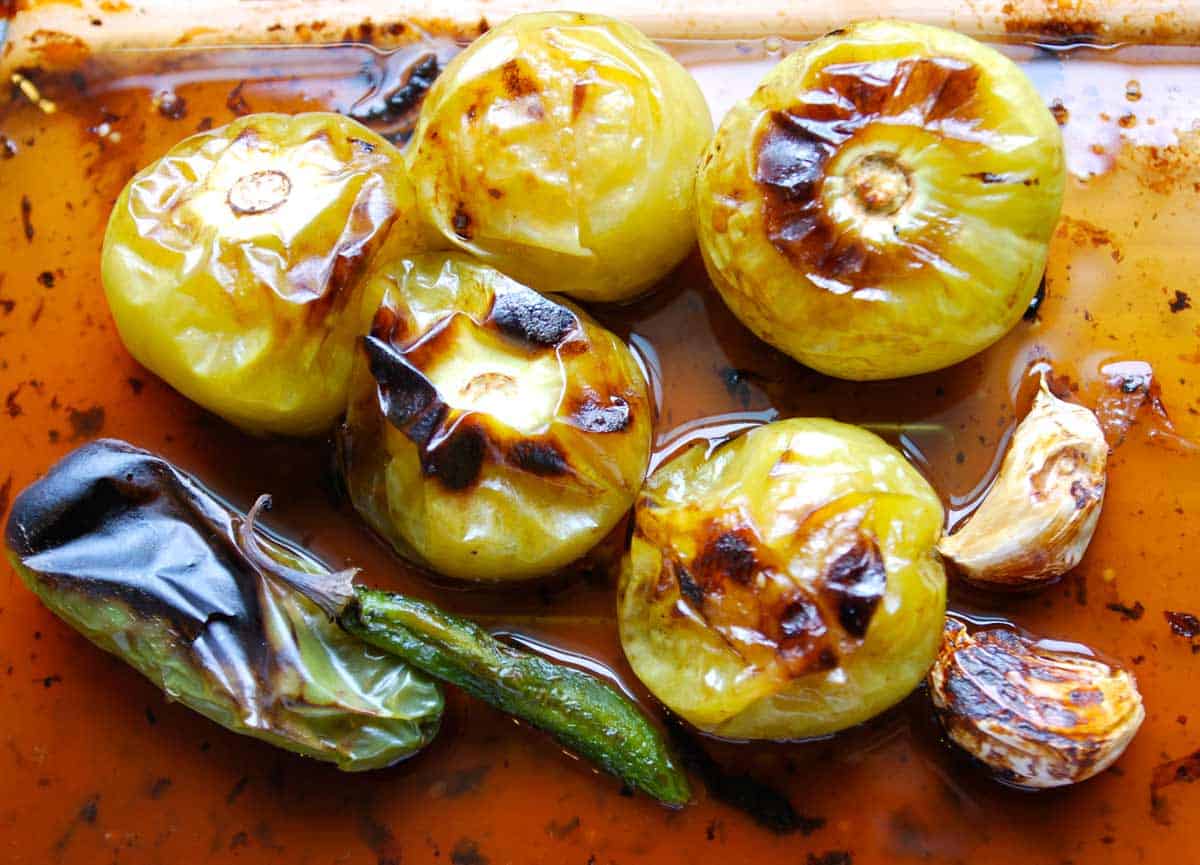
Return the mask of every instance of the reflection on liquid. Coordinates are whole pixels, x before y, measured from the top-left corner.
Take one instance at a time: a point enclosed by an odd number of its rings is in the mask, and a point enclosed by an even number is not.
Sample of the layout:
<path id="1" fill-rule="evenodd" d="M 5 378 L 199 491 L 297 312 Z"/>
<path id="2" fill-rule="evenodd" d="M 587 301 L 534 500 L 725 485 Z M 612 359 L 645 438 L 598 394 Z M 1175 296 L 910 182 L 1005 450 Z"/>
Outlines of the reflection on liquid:
<path id="1" fill-rule="evenodd" d="M 0 760 L 0 829 L 17 859 L 63 862 L 193 860 L 431 861 L 690 862 L 712 858 L 848 862 L 966 861 L 976 863 L 1200 861 L 1200 785 L 1176 784 L 1156 794 L 1172 804 L 1151 814 L 1149 788 L 1156 763 L 1194 751 L 1200 708 L 1192 641 L 1170 632 L 1163 611 L 1200 611 L 1193 566 L 1200 498 L 1200 462 L 1183 443 L 1200 435 L 1200 297 L 1191 288 L 1200 272 L 1193 203 L 1200 180 L 1200 138 L 1186 131 L 1200 116 L 1200 51 L 1188 48 L 1049 51 L 1027 46 L 1004 46 L 1029 71 L 1047 101 L 1062 100 L 1071 172 L 1064 220 L 1053 242 L 1044 304 L 985 354 L 939 373 L 895 382 L 843 383 L 807 371 L 751 337 L 722 305 L 694 256 L 646 300 L 593 311 L 635 346 L 653 385 L 659 412 L 656 464 L 692 440 L 714 441 L 777 416 L 826 416 L 867 425 L 903 450 L 942 494 L 951 527 L 967 516 L 989 487 L 1014 426 L 1033 399 L 1032 365 L 1047 362 L 1078 403 L 1109 408 L 1124 432 L 1114 442 L 1108 499 L 1084 564 L 1042 593 L 998 596 L 953 584 L 952 607 L 961 615 L 1015 623 L 1047 639 L 1090 646 L 1134 666 L 1151 716 L 1118 769 L 1050 799 L 999 788 L 941 746 L 923 694 L 863 727 L 817 744 L 752 746 L 705 743 L 718 765 L 781 789 L 804 822 L 780 836 L 707 795 L 678 815 L 625 796 L 537 736 L 456 695 L 432 752 L 389 772 L 344 778 L 230 736 L 162 701 L 149 687 L 55 623 L 11 577 L 0 588 L 0 691 L 7 707 Z M 646 700 L 620 653 L 612 617 L 616 537 L 587 572 L 497 594 L 434 582 L 406 568 L 370 537 L 336 494 L 327 443 L 249 439 L 194 407 L 131 362 L 114 333 L 97 281 L 97 255 L 107 209 L 128 177 L 186 135 L 245 111 L 361 108 L 402 89 L 412 67 L 361 46 L 132 55 L 72 78 L 36 82 L 61 108 L 48 117 L 19 98 L 0 108 L 0 133 L 17 144 L 10 159 L 0 147 L 0 425 L 0 505 L 76 442 L 100 434 L 125 437 L 192 470 L 243 509 L 262 491 L 276 495 L 271 523 L 335 564 L 358 564 L 366 581 L 419 594 L 608 676 Z M 718 118 L 789 45 L 670 44 L 695 70 Z M 1149 367 L 1155 388 L 1136 378 Z"/>

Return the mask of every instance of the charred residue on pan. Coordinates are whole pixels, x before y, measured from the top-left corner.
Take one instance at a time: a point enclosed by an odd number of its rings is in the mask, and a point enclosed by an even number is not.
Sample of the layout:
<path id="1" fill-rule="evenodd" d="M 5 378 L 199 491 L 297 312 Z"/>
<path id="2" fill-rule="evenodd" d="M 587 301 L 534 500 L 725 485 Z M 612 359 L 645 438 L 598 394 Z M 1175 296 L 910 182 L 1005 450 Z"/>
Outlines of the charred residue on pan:
<path id="1" fill-rule="evenodd" d="M 402 144 L 408 140 L 414 130 L 419 110 L 428 92 L 444 67 L 444 61 L 440 54 L 450 55 L 451 49 L 439 45 L 437 49 L 422 47 L 416 51 L 412 48 L 399 49 L 365 63 L 360 74 L 367 81 L 368 92 L 350 107 L 348 115 L 366 124 L 393 143 Z"/>
<path id="2" fill-rule="evenodd" d="M 823 817 L 807 815 L 797 811 L 784 793 L 775 787 L 747 773 L 727 770 L 712 756 L 701 741 L 678 720 L 672 717 L 667 719 L 667 728 L 672 744 L 686 768 L 699 777 L 711 797 L 746 814 L 759 825 L 778 835 L 797 833 L 807 837 L 825 827 L 826 821 Z"/>
<path id="3" fill-rule="evenodd" d="M 1096 9 L 1089 9 L 1087 2 L 1071 4 L 1059 4 L 1057 8 L 1048 4 L 1048 14 L 1042 15 L 1020 14 L 1012 3 L 1005 4 L 1002 10 L 1004 17 L 1003 22 L 1006 34 L 1013 37 L 1023 37 L 1040 44 L 1059 47 L 1103 43 L 1104 25 Z"/>

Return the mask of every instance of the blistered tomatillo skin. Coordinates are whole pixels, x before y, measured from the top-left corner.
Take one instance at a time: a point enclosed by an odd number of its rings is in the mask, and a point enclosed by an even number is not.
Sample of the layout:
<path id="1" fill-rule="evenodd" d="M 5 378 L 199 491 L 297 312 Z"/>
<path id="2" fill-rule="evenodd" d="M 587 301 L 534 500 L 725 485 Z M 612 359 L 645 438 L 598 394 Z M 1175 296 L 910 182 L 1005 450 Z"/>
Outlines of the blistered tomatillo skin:
<path id="1" fill-rule="evenodd" d="M 905 697 L 923 678 L 937 652 L 945 609 L 946 580 L 934 548 L 943 524 L 939 497 L 900 454 L 870 432 L 827 419 L 794 419 L 764 425 L 710 452 L 706 444 L 694 445 L 651 475 L 636 506 L 633 541 L 623 567 L 618 597 L 618 617 L 622 646 L 636 674 L 670 709 L 704 731 L 734 739 L 796 739 L 824 735 L 864 721 Z"/>
<path id="2" fill-rule="evenodd" d="M 729 307 L 760 337 L 808 366 L 830 375 L 860 380 L 906 376 L 947 367 L 991 345 L 1016 324 L 1036 292 L 1061 206 L 1065 174 L 1060 131 L 1036 90 L 1012 61 L 968 37 L 928 26 L 878 20 L 854 26 L 811 43 L 779 63 L 752 95 L 729 111 L 703 158 L 696 186 L 698 233 L 707 268 Z"/>
<path id="3" fill-rule="evenodd" d="M 120 195 L 109 221 L 102 255 L 102 277 L 108 301 L 123 341 L 135 358 L 193 401 L 250 431 L 303 435 L 327 431 L 344 409 L 354 346 L 376 304 L 359 290 L 359 276 L 385 239 L 402 253 L 423 247 L 432 235 L 419 224 L 412 188 L 401 156 L 388 142 L 351 120 L 332 113 L 248 115 L 222 128 L 191 136 L 133 178 Z"/>
<path id="4" fill-rule="evenodd" d="M 706 101 L 688 71 L 634 28 L 607 17 L 566 13 L 519 15 L 492 30 L 453 60 L 428 93 L 409 153 L 421 203 L 444 238 L 539 291 L 563 293 L 585 301 L 617 301 L 635 296 L 671 270 L 695 244 L 692 191 L 698 159 L 713 130 Z"/>
<path id="5" fill-rule="evenodd" d="M 546 575 L 578 559 L 609 533 L 631 505 L 648 466 L 652 419 L 646 383 L 632 353 L 619 339 L 576 308 L 541 295 L 486 266 L 452 253 L 390 262 L 376 269 L 367 291 L 382 298 L 356 364 L 346 422 L 340 440 L 342 468 L 351 499 L 364 518 L 404 555 L 447 576 L 475 580 L 516 580 Z"/>

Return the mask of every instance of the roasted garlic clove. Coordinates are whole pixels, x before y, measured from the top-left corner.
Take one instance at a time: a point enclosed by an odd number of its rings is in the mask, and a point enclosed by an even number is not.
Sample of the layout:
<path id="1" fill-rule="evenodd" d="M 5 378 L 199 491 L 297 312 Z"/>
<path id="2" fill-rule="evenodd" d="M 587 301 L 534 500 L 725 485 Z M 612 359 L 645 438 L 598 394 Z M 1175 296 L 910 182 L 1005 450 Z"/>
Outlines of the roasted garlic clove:
<path id="1" fill-rule="evenodd" d="M 928 677 L 929 691 L 949 738 L 1012 784 L 1034 788 L 1049 788 L 1080 782 L 1108 768 L 1122 753 L 1142 724 L 1145 713 L 1133 674 L 1094 657 L 1049 649 L 1006 628 L 993 628 L 970 634 L 962 623 L 950 619 L 946 624 L 943 646 Z"/>
<path id="2" fill-rule="evenodd" d="M 976 512 L 958 532 L 943 539 L 938 550 L 970 580 L 980 583 L 1009 586 L 1030 585 L 1058 577 L 1077 565 L 1091 541 L 1100 513 L 1105 492 L 1108 446 L 1096 416 L 1089 409 L 1060 400 L 1051 393 L 1044 378 L 1032 409 L 1017 427 L 995 483 Z"/>
<path id="3" fill-rule="evenodd" d="M 1011 61 L 969 36 L 896 20 L 858 23 L 805 45 L 773 68 L 756 91 L 729 111 L 702 159 L 696 185 L 697 233 L 708 272 L 731 310 L 762 339 L 816 370 L 838 377 L 859 380 L 891 378 L 932 371 L 961 361 L 996 341 L 1020 320 L 1039 284 L 1064 192 L 1065 166 L 1059 128 L 1033 85 Z"/>

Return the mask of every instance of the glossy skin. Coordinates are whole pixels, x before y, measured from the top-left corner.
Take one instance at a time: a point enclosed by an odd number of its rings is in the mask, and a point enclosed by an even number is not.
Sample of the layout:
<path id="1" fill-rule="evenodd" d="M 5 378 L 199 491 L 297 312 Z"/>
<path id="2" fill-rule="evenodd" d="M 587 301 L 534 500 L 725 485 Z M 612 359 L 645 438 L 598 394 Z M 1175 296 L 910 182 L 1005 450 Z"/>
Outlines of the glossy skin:
<path id="1" fill-rule="evenodd" d="M 860 380 L 900 377 L 941 369 L 979 352 L 1010 330 L 1028 306 L 1043 275 L 1048 243 L 1060 212 L 1065 176 L 1060 130 L 1031 83 L 1009 59 L 965 36 L 917 24 L 879 21 L 855 25 L 807 45 L 778 64 L 751 96 L 730 110 L 705 154 L 697 182 L 697 229 L 708 271 L 727 304 L 758 336 L 814 369 L 837 377 Z"/>
<path id="2" fill-rule="evenodd" d="M 411 147 L 411 167 L 421 202 L 443 238 L 540 291 L 565 294 L 586 301 L 619 301 L 638 295 L 673 268 L 694 245 L 692 190 L 698 158 L 712 132 L 708 107 L 695 81 L 680 64 L 633 28 L 603 16 L 556 13 L 516 16 L 487 33 L 449 64 L 427 96 Z"/>
<path id="3" fill-rule="evenodd" d="M 707 454 L 707 445 L 694 445 L 650 476 L 637 507 L 634 538 L 622 572 L 618 602 L 619 633 L 628 660 L 643 683 L 672 710 L 704 731 L 734 739 L 799 739 L 832 733 L 868 719 L 904 698 L 922 679 L 939 647 L 947 581 L 934 549 L 943 522 L 939 497 L 897 451 L 861 428 L 822 419 L 794 419 L 761 426 Z"/>
<path id="4" fill-rule="evenodd" d="M 620 340 L 577 309 L 542 296 L 490 268 L 455 254 L 389 262 L 376 270 L 366 290 L 382 300 L 358 359 L 340 449 L 343 474 L 354 506 L 400 553 L 445 575 L 469 580 L 518 580 L 549 574 L 578 559 L 609 533 L 632 504 L 648 465 L 652 417 L 645 380 L 632 353 Z"/>
<path id="5" fill-rule="evenodd" d="M 284 584 L 270 579 L 238 545 L 243 519 L 189 478 L 152 455 L 115 440 L 100 440 L 74 451 L 15 499 L 5 538 L 16 571 L 44 605 L 94 643 L 130 664 L 175 700 L 227 728 L 352 771 L 385 767 L 408 757 L 430 743 L 438 729 L 443 707 L 441 692 L 432 680 L 400 660 L 375 653 L 331 623 L 320 609 Z M 274 566 L 313 575 L 327 573 L 324 567 L 302 553 L 261 534 L 255 538 L 257 552 Z"/>
<path id="6" fill-rule="evenodd" d="M 248 115 L 221 128 L 191 136 L 133 178 L 116 201 L 105 237 L 101 273 L 109 305 L 125 346 L 135 358 L 186 396 L 250 432 L 307 435 L 327 431 L 344 409 L 354 344 L 374 306 L 359 290 L 361 274 L 387 236 L 394 249 L 406 252 L 425 245 L 429 237 L 417 221 L 412 189 L 399 153 L 389 143 L 352 120 L 333 114 Z"/>
<path id="7" fill-rule="evenodd" d="M 133 863 L 204 861 L 216 865 L 309 859 L 375 865 L 383 853 L 408 859 L 445 861 L 465 834 L 490 861 L 656 863 L 805 861 L 807 852 L 847 851 L 856 865 L 959 859 L 972 864 L 1200 862 L 1200 784 L 1176 783 L 1148 792 L 1165 756 L 1179 764 L 1196 750 L 1200 699 L 1189 642 L 1170 633 L 1162 609 L 1198 612 L 1200 593 L 1193 566 L 1200 508 L 1200 459 L 1167 447 L 1148 405 L 1116 451 L 1100 527 L 1079 570 L 1057 588 L 1033 596 L 957 593 L 952 605 L 968 614 L 999 615 L 1037 633 L 1095 646 L 1136 670 L 1149 715 L 1115 771 L 1045 797 L 999 785 L 940 742 L 921 693 L 872 723 L 805 745 L 702 743 L 720 765 L 773 786 L 803 815 L 827 818 L 814 835 L 777 834 L 697 787 L 696 804 L 675 816 L 561 753 L 453 688 L 436 751 L 392 771 L 338 778 L 332 768 L 215 728 L 55 621 L 12 572 L 0 581 L 0 652 L 16 667 L 3 681 L 6 731 L 18 747 L 0 750 L 5 851 L 31 862 L 93 865 L 99 854 Z M 248 440 L 144 373 L 122 347 L 94 282 L 104 221 L 132 166 L 150 164 L 206 116 L 228 122 L 227 95 L 242 80 L 252 107 L 296 111 L 353 104 L 373 87 L 358 73 L 372 49 L 350 44 L 334 48 L 264 48 L 238 54 L 200 50 L 131 55 L 120 72 L 88 71 L 88 95 L 62 81 L 54 117 L 17 100 L 0 127 L 21 152 L 0 164 L 5 296 L 18 302 L 5 327 L 0 394 L 38 378 L 46 391 L 21 390 L 21 416 L 0 413 L 4 459 L 15 493 L 76 444 L 62 406 L 105 408 L 105 433 L 135 440 L 204 478 L 243 509 L 264 489 L 278 494 L 269 523 L 329 562 L 361 564 L 374 582 L 579 654 L 641 695 L 617 642 L 613 581 L 578 579 L 548 601 L 540 589 L 470 592 L 430 582 L 369 538 L 350 507 L 332 508 L 323 484 L 329 450 L 321 441 Z M 678 448 L 680 429 L 720 425 L 723 413 L 744 410 L 746 395 L 728 391 L 722 365 L 748 371 L 750 410 L 904 425 L 914 455 L 959 521 L 976 501 L 1036 388 L 1024 375 L 1032 352 L 1065 361 L 1080 404 L 1116 406 L 1118 423 L 1129 424 L 1146 395 L 1111 387 L 1105 364 L 1134 357 L 1150 363 L 1179 435 L 1200 431 L 1195 380 L 1197 293 L 1178 280 L 1198 274 L 1200 247 L 1191 246 L 1200 151 L 1189 145 L 1165 164 L 1131 142 L 1114 152 L 1116 135 L 1163 133 L 1193 124 L 1193 105 L 1172 97 L 1174 87 L 1200 83 L 1200 68 L 1180 61 L 1178 47 L 1047 52 L 1008 45 L 1042 77 L 1043 100 L 1062 99 L 1072 114 L 1063 131 L 1075 153 L 1107 173 L 1070 185 L 1067 213 L 1106 230 L 1111 242 L 1098 247 L 1073 219 L 1053 241 L 1047 300 L 1036 323 L 1025 323 L 976 361 L 924 379 L 865 386 L 811 378 L 739 328 L 693 261 L 646 304 L 604 313 L 604 321 L 638 333 L 659 355 L 666 386 L 657 428 L 664 457 Z M 681 46 L 716 105 L 750 91 L 776 57 L 735 42 Z M 186 119 L 166 119 L 153 104 L 162 71 L 170 75 L 189 105 Z M 101 794 L 97 823 L 80 829 L 60 857 L 55 845 L 88 796 Z M 105 107 L 122 116 L 123 142 L 106 144 L 93 134 L 101 87 Z M 1192 309 L 1171 315 L 1162 292 L 1146 290 L 1147 277 L 1191 292 Z M 469 768 L 491 766 L 474 794 L 438 796 Z M 237 833 L 260 825 L 282 849 L 230 844 Z M 361 828 L 374 818 L 395 836 L 384 852 L 370 848 Z M 142 832 L 134 849 L 125 831 L 168 821 L 176 830 L 164 841 Z M 18 216 L 23 194 L 32 201 L 35 238 L 27 243 Z M 1147 610 L 1130 622 L 1104 605 L 1138 600 Z M 977 431 L 986 438 L 923 432 L 925 422 Z M 150 782 L 164 773 L 174 780 L 166 797 L 149 799 Z M 68 274 L 49 292 L 36 279 L 50 265 Z M 575 816 L 583 825 L 565 838 L 546 828 Z M 1126 101 L 1125 81 L 1140 80 L 1141 102 Z M 251 779 L 232 806 L 226 796 L 243 775 Z M 1125 110 L 1138 113 L 1134 130 L 1117 125 Z M 948 807 L 947 779 L 966 801 Z M 281 65 L 317 77 L 277 77 Z M 35 325 L 28 320 L 44 298 L 46 311 Z M 920 826 L 921 848 L 904 847 Z M 146 383 L 135 397 L 128 376 Z"/>
<path id="8" fill-rule="evenodd" d="M 687 804 L 691 796 L 686 776 L 674 760 L 660 732 L 628 697 L 594 676 L 503 644 L 475 624 L 444 612 L 427 603 L 393 593 L 360 589 L 338 619 L 349 632 L 373 645 L 393 653 L 433 675 L 457 685 L 474 696 L 551 734 L 562 745 L 667 805 L 677 807 Z"/>

